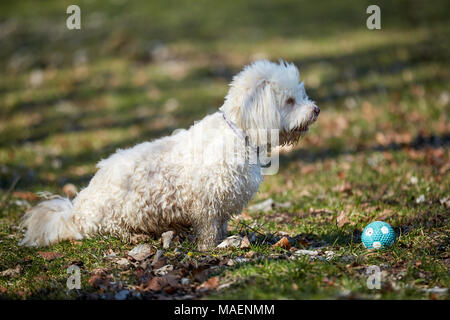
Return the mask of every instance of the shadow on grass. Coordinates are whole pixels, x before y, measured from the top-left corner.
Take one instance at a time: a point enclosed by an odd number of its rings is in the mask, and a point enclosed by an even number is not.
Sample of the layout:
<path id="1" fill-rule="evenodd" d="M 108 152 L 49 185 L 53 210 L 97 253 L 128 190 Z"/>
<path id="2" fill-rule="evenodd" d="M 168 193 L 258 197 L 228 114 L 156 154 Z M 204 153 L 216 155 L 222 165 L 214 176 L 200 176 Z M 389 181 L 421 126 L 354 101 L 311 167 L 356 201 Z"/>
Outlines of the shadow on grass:
<path id="1" fill-rule="evenodd" d="M 326 148 L 313 150 L 309 149 L 298 149 L 287 155 L 280 155 L 280 165 L 285 165 L 291 162 L 300 161 L 306 163 L 315 163 L 323 160 L 336 158 L 347 155 L 353 155 L 361 153 L 369 153 L 379 151 L 392 151 L 404 149 L 409 149 L 420 150 L 428 148 L 443 148 L 450 146 L 450 134 L 444 134 L 440 135 L 426 135 L 428 136 L 420 135 L 416 136 L 410 143 L 392 143 L 385 145 L 380 145 L 380 144 L 370 147 L 361 146 L 356 149 L 352 148 L 352 149 Z"/>

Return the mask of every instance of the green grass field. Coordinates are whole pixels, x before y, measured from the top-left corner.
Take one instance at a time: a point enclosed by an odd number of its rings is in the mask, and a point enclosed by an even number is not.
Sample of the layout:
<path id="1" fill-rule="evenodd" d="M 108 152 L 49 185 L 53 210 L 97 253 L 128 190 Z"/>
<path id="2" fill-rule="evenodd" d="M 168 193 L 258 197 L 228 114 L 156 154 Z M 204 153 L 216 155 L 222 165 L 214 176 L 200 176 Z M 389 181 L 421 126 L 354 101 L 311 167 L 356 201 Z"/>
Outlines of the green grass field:
<path id="1" fill-rule="evenodd" d="M 2 1 L 0 5 L 0 298 L 29 299 L 113 299 L 122 289 L 129 298 L 302 299 L 448 299 L 449 276 L 450 138 L 449 112 L 450 108 L 450 40 L 449 1 L 381 1 L 382 30 L 366 29 L 368 1 L 171 1 L 115 1 L 78 1 L 82 14 L 82 29 L 70 31 L 65 26 L 67 1 Z M 322 108 L 319 120 L 293 151 L 281 154 L 279 174 L 266 177 L 251 205 L 269 199 L 290 205 L 263 212 L 246 209 L 230 223 L 230 234 L 257 235 L 249 248 L 197 252 L 188 239 L 165 251 L 157 266 L 172 265 L 174 269 L 168 276 L 156 276 L 150 264 L 154 256 L 138 262 L 126 256 L 137 243 L 149 243 L 155 251 L 162 248 L 159 239 L 138 238 L 131 244 L 107 236 L 81 241 L 65 241 L 47 248 L 35 249 L 18 247 L 22 233 L 18 226 L 23 212 L 38 202 L 37 191 L 64 194 L 64 185 L 74 184 L 80 191 L 95 173 L 95 163 L 118 149 L 166 135 L 178 128 L 184 128 L 220 107 L 232 76 L 250 61 L 261 58 L 290 60 L 298 66 L 308 94 Z M 366 251 L 360 242 L 361 231 L 370 221 L 383 220 L 393 225 L 399 239 L 390 250 Z M 285 234 L 295 249 L 317 250 L 317 258 L 295 257 L 294 250 L 271 248 Z M 366 269 L 374 264 L 382 270 L 381 289 L 368 289 Z M 81 267 L 81 290 L 67 290 L 68 265 Z M 116 262 L 120 258 L 128 259 L 124 266 Z"/>

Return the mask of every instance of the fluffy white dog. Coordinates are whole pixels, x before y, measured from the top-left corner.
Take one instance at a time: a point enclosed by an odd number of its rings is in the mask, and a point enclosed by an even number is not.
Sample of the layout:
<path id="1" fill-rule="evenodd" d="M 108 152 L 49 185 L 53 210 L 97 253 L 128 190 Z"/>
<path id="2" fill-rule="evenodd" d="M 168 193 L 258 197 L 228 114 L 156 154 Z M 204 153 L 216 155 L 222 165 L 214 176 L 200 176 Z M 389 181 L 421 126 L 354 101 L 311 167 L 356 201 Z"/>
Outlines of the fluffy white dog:
<path id="1" fill-rule="evenodd" d="M 145 142 L 125 150 L 119 150 L 108 158 L 99 162 L 97 172 L 86 188 L 82 190 L 72 202 L 66 198 L 55 196 L 39 204 L 26 213 L 22 223 L 27 230 L 21 244 L 28 246 L 44 246 L 66 239 L 81 239 L 98 234 L 110 234 L 126 239 L 134 233 L 149 233 L 157 235 L 169 230 L 193 230 L 200 250 L 212 248 L 218 241 L 226 236 L 227 222 L 231 216 L 239 213 L 256 192 L 263 178 L 261 163 L 253 160 L 251 155 L 274 146 L 266 142 L 271 133 L 278 132 L 278 145 L 295 144 L 317 118 L 320 110 L 306 95 L 303 83 L 299 83 L 299 72 L 295 66 L 282 61 L 278 64 L 265 60 L 254 62 L 234 77 L 224 103 L 218 112 L 207 116 L 186 130 L 182 130 L 176 134 L 150 142 Z"/>

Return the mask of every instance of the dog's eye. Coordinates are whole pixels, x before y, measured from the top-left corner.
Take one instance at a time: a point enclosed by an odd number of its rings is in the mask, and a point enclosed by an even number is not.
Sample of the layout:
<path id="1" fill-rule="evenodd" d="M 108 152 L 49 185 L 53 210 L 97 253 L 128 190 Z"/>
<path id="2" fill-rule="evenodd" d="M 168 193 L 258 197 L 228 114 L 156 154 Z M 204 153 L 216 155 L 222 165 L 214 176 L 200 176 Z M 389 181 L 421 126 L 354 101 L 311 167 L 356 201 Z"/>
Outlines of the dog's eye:
<path id="1" fill-rule="evenodd" d="M 286 104 L 290 105 L 294 105 L 295 103 L 295 99 L 292 97 L 291 97 L 286 100 Z"/>

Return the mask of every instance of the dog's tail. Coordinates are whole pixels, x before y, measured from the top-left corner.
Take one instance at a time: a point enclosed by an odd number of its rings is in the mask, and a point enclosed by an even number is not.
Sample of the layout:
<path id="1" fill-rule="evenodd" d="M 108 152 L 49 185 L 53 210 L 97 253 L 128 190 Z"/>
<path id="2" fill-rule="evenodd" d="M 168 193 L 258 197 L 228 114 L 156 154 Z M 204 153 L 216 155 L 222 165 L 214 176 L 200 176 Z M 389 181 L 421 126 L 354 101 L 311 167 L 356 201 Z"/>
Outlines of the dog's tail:
<path id="1" fill-rule="evenodd" d="M 22 221 L 21 226 L 28 228 L 23 239 L 19 244 L 20 245 L 37 247 L 42 246 L 46 246 L 61 240 L 70 239 L 82 239 L 82 236 L 77 228 L 73 218 L 74 218 L 73 204 L 70 199 L 57 196 L 50 196 L 47 200 L 40 203 L 25 214 Z"/>

